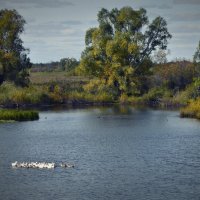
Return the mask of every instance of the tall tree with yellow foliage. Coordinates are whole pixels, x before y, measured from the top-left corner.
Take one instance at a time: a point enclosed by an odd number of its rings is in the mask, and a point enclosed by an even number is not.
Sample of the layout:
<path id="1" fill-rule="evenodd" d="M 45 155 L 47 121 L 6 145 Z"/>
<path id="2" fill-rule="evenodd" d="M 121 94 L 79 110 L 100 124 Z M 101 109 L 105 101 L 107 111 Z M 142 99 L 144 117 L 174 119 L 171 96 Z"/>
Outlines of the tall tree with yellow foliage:
<path id="1" fill-rule="evenodd" d="M 166 49 L 168 41 L 171 37 L 171 36 L 167 29 L 167 22 L 161 17 L 156 17 L 150 24 L 145 9 L 134 10 L 132 7 L 124 7 L 119 10 L 116 8 L 109 11 L 103 8 L 98 14 L 98 21 L 99 25 L 98 27 L 89 29 L 86 33 L 85 40 L 86 47 L 82 54 L 79 70 L 83 73 L 95 76 L 98 80 L 94 80 L 94 86 L 97 92 L 100 87 L 117 97 L 123 94 L 127 94 L 127 95 L 138 92 L 138 86 L 141 80 L 140 77 L 144 76 L 147 72 L 151 62 L 150 56 L 153 51 L 157 49 Z M 93 83 L 89 83 L 90 87 L 85 88 L 92 88 Z"/>

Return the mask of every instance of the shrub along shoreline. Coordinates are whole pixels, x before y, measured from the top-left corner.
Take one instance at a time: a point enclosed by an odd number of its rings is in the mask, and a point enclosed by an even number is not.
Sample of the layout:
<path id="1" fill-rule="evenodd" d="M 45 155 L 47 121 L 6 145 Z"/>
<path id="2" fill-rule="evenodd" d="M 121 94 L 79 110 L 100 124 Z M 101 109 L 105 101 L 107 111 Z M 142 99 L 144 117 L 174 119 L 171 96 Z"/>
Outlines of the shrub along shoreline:
<path id="1" fill-rule="evenodd" d="M 8 101 L 2 104 L 1 101 L 0 107 L 4 109 L 0 109 L 0 122 L 5 121 L 20 121 L 39 120 L 39 114 L 37 111 L 27 110 L 21 110 L 21 108 L 32 109 L 44 108 L 45 107 L 62 105 L 67 106 L 102 106 L 115 105 L 117 104 L 126 105 L 147 106 L 154 107 L 170 109 L 175 108 L 180 108 L 180 117 L 187 118 L 195 118 L 200 119 L 200 98 L 196 100 L 192 100 L 188 103 L 178 101 L 171 97 L 167 99 L 161 98 L 153 98 L 147 94 L 142 97 L 125 97 L 127 96 L 122 97 L 117 101 L 110 98 L 108 96 L 100 97 L 93 95 L 86 95 L 88 94 L 73 92 L 68 96 L 63 95 L 60 101 L 56 101 L 55 99 L 51 99 L 48 101 L 37 101 L 39 102 L 24 101 L 16 102 L 12 99 L 8 99 Z"/>
<path id="2" fill-rule="evenodd" d="M 111 94 L 103 91 L 98 93 L 93 93 L 88 91 L 84 91 L 81 87 L 69 90 L 64 86 L 54 83 L 47 85 L 39 86 L 35 85 L 31 85 L 28 87 L 23 88 L 15 86 L 12 82 L 4 82 L 0 87 L 0 107 L 7 108 L 29 108 L 56 105 L 99 105 L 120 104 L 141 105 L 165 107 L 179 107 L 187 104 L 186 101 L 180 101 L 180 98 L 174 97 L 169 91 L 162 88 L 154 88 L 147 93 L 142 96 L 129 96 L 122 94 L 118 99 Z"/>
<path id="3" fill-rule="evenodd" d="M 200 98 L 197 99 L 192 101 L 186 106 L 187 107 L 182 108 L 180 112 L 180 116 L 186 118 L 195 118 L 200 120 Z"/>
<path id="4" fill-rule="evenodd" d="M 199 118 L 195 106 L 197 103 L 195 100 L 192 104 L 192 109 L 190 104 L 191 100 L 189 99 L 197 99 L 199 95 L 198 90 L 200 84 L 193 83 L 184 90 L 174 94 L 171 90 L 161 87 L 155 87 L 151 89 L 146 93 L 141 96 L 128 96 L 123 94 L 117 99 L 107 92 L 93 93 L 86 91 L 80 87 L 73 89 L 69 90 L 65 85 L 63 86 L 57 83 L 52 83 L 40 86 L 36 85 L 31 85 L 28 87 L 23 87 L 25 88 L 15 86 L 12 82 L 4 82 L 0 87 L 0 107 L 6 109 L 6 108 L 17 109 L 38 109 L 50 106 L 64 105 L 65 106 L 91 106 L 123 104 L 155 107 L 168 109 L 181 108 L 181 117 L 192 117 Z"/>

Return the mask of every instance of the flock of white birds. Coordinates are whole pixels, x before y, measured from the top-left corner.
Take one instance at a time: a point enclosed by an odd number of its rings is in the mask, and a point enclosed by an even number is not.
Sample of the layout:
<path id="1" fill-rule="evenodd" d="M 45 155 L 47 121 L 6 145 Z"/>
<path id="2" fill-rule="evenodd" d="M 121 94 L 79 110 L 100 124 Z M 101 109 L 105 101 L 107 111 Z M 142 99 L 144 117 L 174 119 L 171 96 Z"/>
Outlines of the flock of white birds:
<path id="1" fill-rule="evenodd" d="M 10 165 L 14 168 L 27 168 L 42 169 L 54 169 L 54 168 L 59 166 L 65 168 L 74 168 L 74 165 L 73 164 L 65 163 L 61 163 L 60 165 L 56 165 L 56 164 L 52 162 L 53 163 L 41 162 L 18 162 L 16 161 Z"/>

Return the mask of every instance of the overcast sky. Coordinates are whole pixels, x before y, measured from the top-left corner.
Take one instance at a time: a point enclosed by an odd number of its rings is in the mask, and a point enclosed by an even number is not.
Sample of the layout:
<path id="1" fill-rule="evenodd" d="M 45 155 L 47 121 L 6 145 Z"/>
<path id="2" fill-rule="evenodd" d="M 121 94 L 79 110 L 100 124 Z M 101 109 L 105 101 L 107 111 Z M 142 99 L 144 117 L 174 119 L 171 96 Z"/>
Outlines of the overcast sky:
<path id="1" fill-rule="evenodd" d="M 25 19 L 27 23 L 25 27 L 25 32 L 22 37 L 24 42 L 24 46 L 30 49 L 30 57 L 32 62 L 42 62 L 57 61 L 65 57 L 74 57 L 79 59 L 84 47 L 84 40 L 85 32 L 88 28 L 97 26 L 97 12 L 102 8 L 112 9 L 113 8 L 120 8 L 124 6 L 130 6 L 137 9 L 142 7 L 146 9 L 150 20 L 158 16 L 164 17 L 168 23 L 168 29 L 173 37 L 170 41 L 168 47 L 171 52 L 167 59 L 170 60 L 177 58 L 182 58 L 191 59 L 195 51 L 200 39 L 200 0 L 0 0 L 0 9 L 16 9 Z"/>

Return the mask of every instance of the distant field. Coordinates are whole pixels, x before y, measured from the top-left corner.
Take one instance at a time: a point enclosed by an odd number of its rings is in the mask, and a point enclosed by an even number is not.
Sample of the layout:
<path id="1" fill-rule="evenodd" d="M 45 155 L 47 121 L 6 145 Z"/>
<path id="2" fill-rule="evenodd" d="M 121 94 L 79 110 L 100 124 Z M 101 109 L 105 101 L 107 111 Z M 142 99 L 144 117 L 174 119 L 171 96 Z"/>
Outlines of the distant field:
<path id="1" fill-rule="evenodd" d="M 43 84 L 47 84 L 52 82 L 63 83 L 69 83 L 67 84 L 74 83 L 81 83 L 79 82 L 85 83 L 89 81 L 89 78 L 85 77 L 77 76 L 67 76 L 66 72 L 31 72 L 30 75 L 30 79 L 31 83 L 40 85 Z"/>

